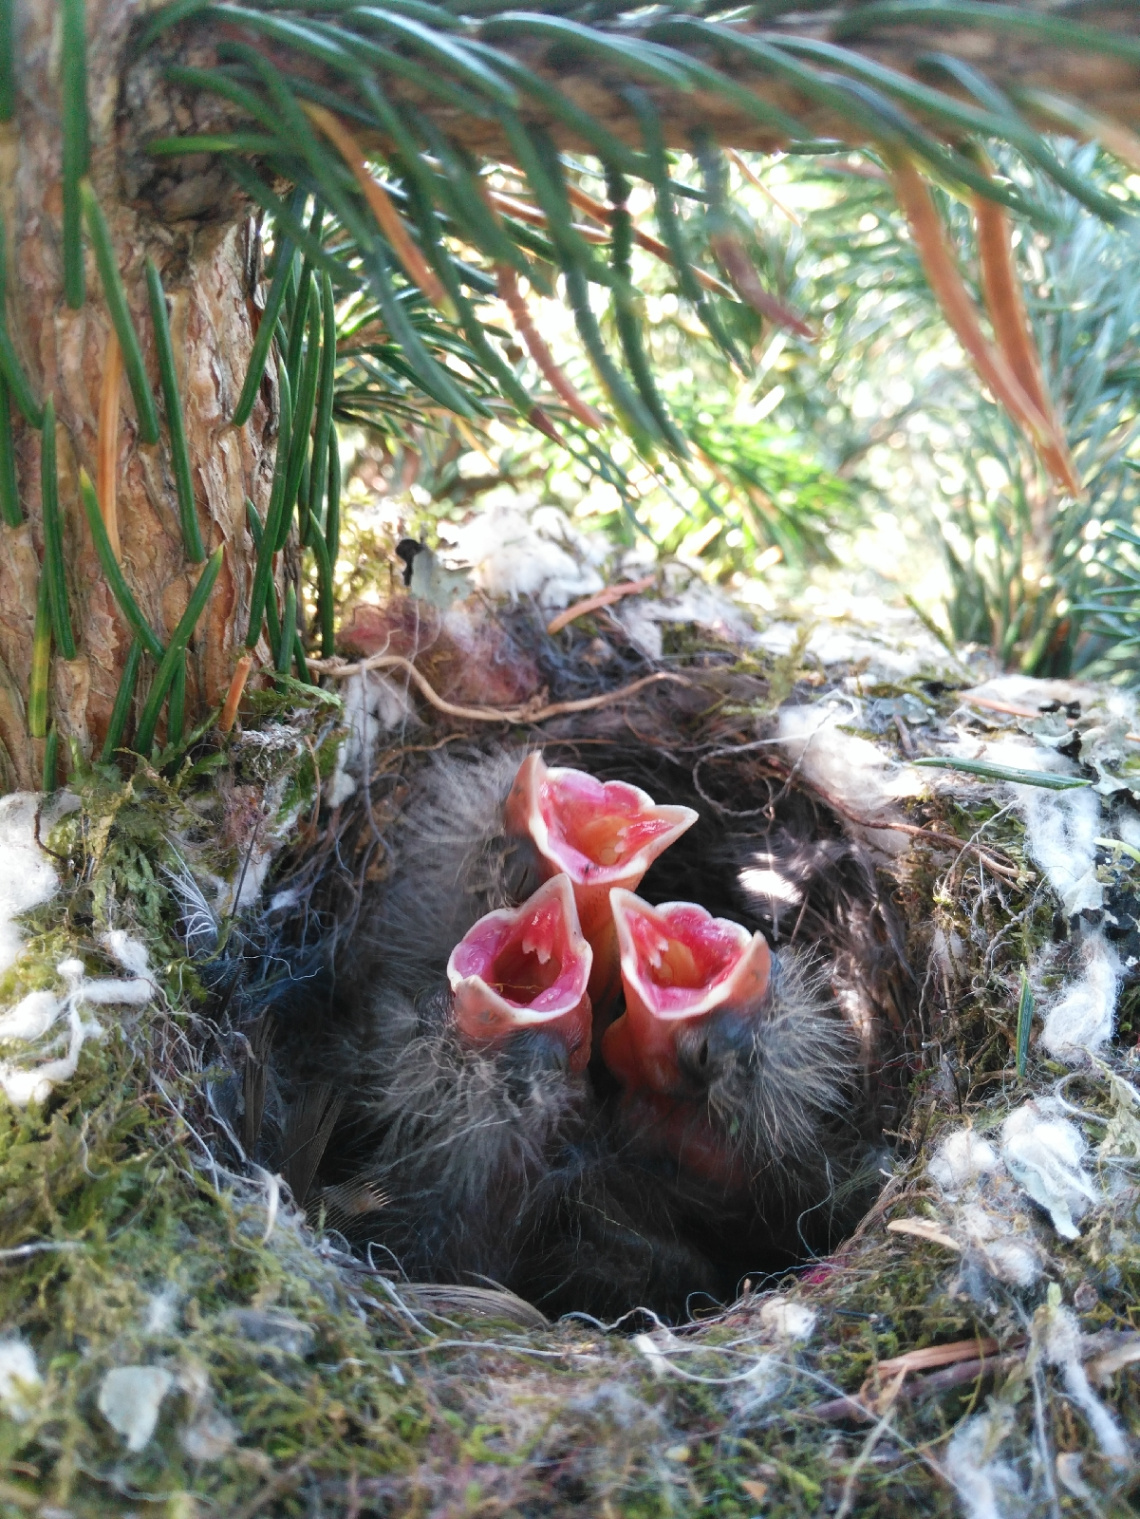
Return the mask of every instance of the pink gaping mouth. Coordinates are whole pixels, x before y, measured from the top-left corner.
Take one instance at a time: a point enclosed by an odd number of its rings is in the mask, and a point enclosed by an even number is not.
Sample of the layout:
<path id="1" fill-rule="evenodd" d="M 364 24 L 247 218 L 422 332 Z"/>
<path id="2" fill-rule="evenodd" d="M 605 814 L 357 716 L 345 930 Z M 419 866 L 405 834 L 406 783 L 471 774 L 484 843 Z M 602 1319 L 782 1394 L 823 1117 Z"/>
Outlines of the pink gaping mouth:
<path id="1" fill-rule="evenodd" d="M 446 971 L 453 994 L 453 1016 L 456 1029 L 467 1042 L 492 1048 L 519 1032 L 541 1028 L 564 1041 L 573 1071 L 584 1068 L 590 1053 L 591 1005 L 587 989 L 593 957 L 590 946 L 582 935 L 570 881 L 564 873 L 549 879 L 521 908 L 488 913 L 471 928 L 451 954 Z"/>
<path id="2" fill-rule="evenodd" d="M 698 813 L 684 806 L 657 805 L 642 789 L 619 781 L 604 782 L 573 768 L 547 767 L 540 752 L 524 759 L 505 805 L 506 830 L 532 839 L 546 875 L 565 872 L 572 884 L 582 931 L 594 949 L 594 968 L 589 987 L 596 1006 L 617 994 L 618 955 L 609 903 L 610 889 L 617 887 L 630 891 L 637 886 L 655 859 L 697 821 Z"/>
<path id="3" fill-rule="evenodd" d="M 627 1087 L 667 1095 L 682 1087 L 676 1052 L 676 1037 L 679 1027 L 728 1009 L 745 1015 L 759 1004 L 770 979 L 771 955 L 766 940 L 727 920 L 715 918 L 696 903 L 671 903 L 656 909 L 626 890 L 614 889 L 610 895 L 626 999 L 626 1012 L 607 1030 L 601 1047 L 607 1064 Z"/>

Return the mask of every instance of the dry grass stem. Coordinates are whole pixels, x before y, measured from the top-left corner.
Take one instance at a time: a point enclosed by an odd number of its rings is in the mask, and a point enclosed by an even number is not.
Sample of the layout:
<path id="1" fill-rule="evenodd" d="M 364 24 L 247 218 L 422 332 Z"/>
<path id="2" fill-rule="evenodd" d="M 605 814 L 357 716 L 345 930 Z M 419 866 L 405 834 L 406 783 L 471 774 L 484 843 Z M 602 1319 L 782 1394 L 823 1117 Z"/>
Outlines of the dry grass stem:
<path id="1" fill-rule="evenodd" d="M 821 791 L 820 795 L 826 804 L 848 820 L 866 829 L 899 831 L 954 850 L 960 854 L 968 852 L 975 854 L 980 862 L 994 874 L 1014 881 L 1019 873 L 1015 862 L 996 850 L 984 849 L 972 840 L 965 841 L 952 834 L 890 819 L 869 819 L 858 815 L 843 806 L 836 798 Z"/>
<path id="2" fill-rule="evenodd" d="M 940 1229 L 936 1224 L 924 1219 L 912 1218 L 913 1219 L 891 1220 L 886 1226 L 888 1232 L 912 1236 L 929 1243 L 937 1244 L 957 1253 L 961 1253 L 963 1247 L 959 1242 Z"/>
<path id="3" fill-rule="evenodd" d="M 971 1338 L 940 1345 L 924 1347 L 877 1363 L 879 1375 L 891 1376 L 901 1370 L 912 1371 L 927 1370 L 973 1359 L 978 1360 L 995 1355 L 1000 1348 L 996 1340 Z"/>

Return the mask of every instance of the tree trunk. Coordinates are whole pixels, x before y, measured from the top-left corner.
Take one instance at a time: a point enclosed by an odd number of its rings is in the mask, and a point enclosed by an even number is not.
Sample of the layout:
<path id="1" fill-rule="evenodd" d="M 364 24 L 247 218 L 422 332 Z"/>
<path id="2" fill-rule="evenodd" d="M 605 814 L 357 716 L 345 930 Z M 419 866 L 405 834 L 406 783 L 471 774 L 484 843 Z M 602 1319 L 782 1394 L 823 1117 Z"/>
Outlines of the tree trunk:
<path id="1" fill-rule="evenodd" d="M 200 531 L 207 553 L 224 544 L 225 562 L 189 650 L 185 718 L 190 726 L 222 698 L 231 676 L 236 648 L 245 632 L 253 547 L 246 523 L 246 497 L 263 511 L 271 475 L 275 396 L 257 401 L 250 423 L 239 431 L 228 423 L 246 371 L 252 336 L 247 230 L 230 201 L 227 221 L 162 220 L 128 200 L 117 139 L 127 36 L 139 0 L 87 0 L 91 179 L 110 226 L 118 263 L 153 390 L 158 396 L 157 364 L 143 264 L 153 258 L 165 285 Z M 67 306 L 62 293 L 60 7 L 36 2 L 22 7 L 18 20 L 18 107 L 0 146 L 0 197 L 7 233 L 8 324 L 13 343 L 38 399 L 54 398 L 67 592 L 78 657 L 53 657 L 50 703 L 60 737 L 96 754 L 104 740 L 132 635 L 99 564 L 78 491 L 80 466 L 95 480 L 99 417 L 111 322 L 90 248 L 86 252 L 86 300 L 78 311 Z M 184 555 L 167 431 L 153 447 L 141 444 L 130 388 L 122 382 L 115 463 L 120 562 L 143 613 L 165 645 L 202 570 Z M 13 409 L 19 495 L 25 521 L 19 528 L 0 526 L 0 762 L 5 784 L 38 785 L 42 756 L 27 735 L 26 715 L 37 592 L 44 552 L 40 435 Z M 146 660 L 134 696 L 136 710 L 148 687 Z"/>

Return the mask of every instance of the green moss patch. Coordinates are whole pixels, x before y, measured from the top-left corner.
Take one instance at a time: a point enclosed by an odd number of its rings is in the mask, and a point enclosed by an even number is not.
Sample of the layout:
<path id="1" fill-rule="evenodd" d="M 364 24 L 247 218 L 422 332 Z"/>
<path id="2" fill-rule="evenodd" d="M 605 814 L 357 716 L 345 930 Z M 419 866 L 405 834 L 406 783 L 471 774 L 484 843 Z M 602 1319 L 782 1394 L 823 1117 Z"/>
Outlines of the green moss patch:
<path id="1" fill-rule="evenodd" d="M 878 1203 L 838 1254 L 780 1282 L 758 1282 L 730 1309 L 695 1326 L 617 1335 L 585 1320 L 527 1328 L 509 1303 L 392 1283 L 315 1235 L 268 1174 L 241 1164 L 217 1117 L 210 1086 L 223 1078 L 203 976 L 180 936 L 179 872 L 232 883 L 255 843 L 292 818 L 309 827 L 316 775 L 330 772 L 338 715 L 311 705 L 268 713 L 261 735 L 195 758 L 176 777 L 142 770 L 126 783 L 102 770 L 76 780 L 81 806 L 50 833 L 64 885 L 28 922 L 24 954 L 0 985 L 4 1006 L 28 990 L 58 987 L 57 962 L 78 955 L 92 976 L 120 974 L 99 942 L 107 928 L 123 926 L 146 942 L 162 993 L 147 1009 L 99 1008 L 102 1037 L 86 1041 L 77 1074 L 41 1106 L 0 1106 L 0 1322 L 34 1352 L 41 1384 L 8 1391 L 0 1424 L 0 1514 L 91 1515 L 530 1515 L 672 1516 L 947 1515 L 961 1511 L 944 1466 L 953 1432 L 989 1404 L 1009 1413 L 1002 1450 L 1028 1490 L 1041 1493 L 1047 1458 L 1060 1513 L 1081 1509 L 1056 1473 L 1078 1471 L 1109 1515 L 1130 1513 L 1136 1478 L 1110 1463 L 1044 1352 L 1051 1283 L 1078 1315 L 1089 1366 L 1140 1333 L 1140 1238 L 1136 1226 L 1134 1120 L 1121 1079 L 1132 1070 L 1136 992 L 1124 992 L 1121 1047 L 1064 1084 L 1080 1113 L 1103 1197 L 1068 1243 L 1037 1222 L 1049 1258 L 1033 1290 L 974 1290 L 962 1254 L 937 1239 L 946 1211 L 924 1162 L 942 1136 L 965 1123 L 992 1137 L 1009 1111 L 1068 1075 L 1031 1050 L 1024 1080 L 1015 1074 L 1020 973 L 1056 935 L 1055 904 L 1027 857 L 1018 815 L 981 785 L 948 790 L 906 814 L 925 833 L 893 867 L 920 993 L 916 1049 Z M 132 1366 L 168 1372 L 152 1436 L 135 1451 L 100 1408 L 108 1371 Z M 1124 1362 L 1095 1389 L 1123 1428 L 1140 1437 L 1140 1380 Z M 985 1349 L 932 1370 L 918 1361 L 901 1381 L 888 1363 L 905 1354 L 969 1340 Z M 806 1339 L 788 1338 L 771 1306 L 774 1294 L 816 1315 Z M 996 876 L 979 853 L 937 843 L 937 832 L 986 845 L 1008 866 Z M 1122 856 L 1104 867 L 1117 885 L 1140 880 L 1140 866 Z M 807 692 L 786 660 L 770 672 L 785 691 Z M 1048 974 L 1064 975 L 1064 944 L 1058 945 Z M 955 698 L 923 696 L 949 713 Z M 738 673 L 760 678 L 753 658 Z"/>

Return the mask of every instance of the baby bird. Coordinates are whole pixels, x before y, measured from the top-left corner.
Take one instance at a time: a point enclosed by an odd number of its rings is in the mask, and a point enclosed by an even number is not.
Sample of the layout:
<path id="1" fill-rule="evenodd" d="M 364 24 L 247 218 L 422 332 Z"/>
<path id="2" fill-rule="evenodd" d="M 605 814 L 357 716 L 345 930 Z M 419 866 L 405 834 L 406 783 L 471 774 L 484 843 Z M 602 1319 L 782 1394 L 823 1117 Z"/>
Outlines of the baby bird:
<path id="1" fill-rule="evenodd" d="M 637 785 L 592 776 L 517 753 L 436 758 L 419 774 L 392 831 L 390 872 L 367 903 L 342 963 L 346 1035 L 326 1073 L 345 1098 L 322 1181 L 342 1232 L 374 1258 L 382 1251 L 412 1279 L 501 1284 L 552 1313 L 578 1309 L 609 1320 L 640 1304 L 683 1319 L 696 1293 L 723 1300 L 747 1271 L 799 1258 L 798 1215 L 827 1195 L 839 1174 L 854 1060 L 845 1025 L 811 962 L 691 903 L 652 907 L 632 893 L 652 864 L 698 820 L 690 806 L 660 806 Z M 344 1208 L 346 1196 L 363 1200 L 357 1213 Z"/>
<path id="2" fill-rule="evenodd" d="M 588 1062 L 591 1039 L 591 1002 L 586 990 L 594 954 L 581 932 L 570 880 L 564 873 L 551 878 L 517 909 L 498 909 L 478 920 L 451 953 L 446 971 L 452 994 L 451 1017 L 457 1037 L 468 1047 L 491 1050 L 512 1044 L 522 1036 L 539 1034 L 561 1046 L 568 1070 L 580 1072 Z"/>
<path id="3" fill-rule="evenodd" d="M 647 793 L 622 783 L 604 784 L 576 770 L 547 768 L 538 754 L 437 759 L 421 774 L 393 831 L 392 873 L 368 905 L 345 960 L 354 1035 L 339 1068 L 351 1071 L 344 1114 L 333 1147 L 339 1166 L 326 1177 L 340 1206 L 347 1190 L 365 1200 L 361 1215 L 347 1222 L 338 1205 L 337 1224 L 355 1244 L 388 1252 L 412 1278 L 499 1282 L 554 1312 L 577 1307 L 610 1318 L 639 1302 L 666 1304 L 682 1315 L 689 1291 L 714 1285 L 708 1265 L 678 1234 L 667 1199 L 629 1148 L 585 1069 L 591 1053 L 591 986 L 598 953 L 579 914 L 587 912 L 596 944 L 612 945 L 614 996 L 620 996 L 616 941 L 605 895 L 614 879 L 638 882 L 651 860 L 697 816 L 688 808 L 657 809 Z M 380 1194 L 385 1206 L 369 1209 L 368 1199 Z"/>
<path id="4" fill-rule="evenodd" d="M 589 990 L 596 1017 L 605 1015 L 620 994 L 618 954 L 608 896 L 611 887 L 635 888 L 656 858 L 697 820 L 697 812 L 686 806 L 658 806 L 643 789 L 623 782 L 602 782 L 584 772 L 566 767 L 547 767 L 539 751 L 522 756 L 518 752 L 436 760 L 419 780 L 398 823 L 398 854 L 391 881 L 371 910 L 367 934 L 382 949 L 385 979 L 414 995 L 446 962 L 452 948 L 483 913 L 523 902 L 543 881 L 564 873 L 571 883 L 582 931 L 594 951 Z"/>
<path id="5" fill-rule="evenodd" d="M 710 1185 L 723 1197 L 774 1201 L 786 1193 L 811 1193 L 811 1184 L 834 1164 L 830 1127 L 848 1099 L 854 1045 L 845 1025 L 828 1003 L 821 976 L 794 953 L 773 954 L 764 938 L 689 902 L 653 907 L 628 891 L 611 892 L 626 1010 L 603 1036 L 602 1051 L 606 1064 L 622 1084 L 624 1121 L 642 1148 L 665 1153 L 675 1161 L 682 1175 Z"/>
<path id="6" fill-rule="evenodd" d="M 345 1119 L 337 1148 L 348 1164 L 357 1196 L 383 1196 L 383 1206 L 340 1227 L 355 1241 L 386 1251 L 411 1278 L 487 1281 L 516 1288 L 531 1194 L 561 1152 L 581 1139 L 589 1107 L 583 1071 L 590 1049 L 590 1005 L 586 990 L 593 954 L 581 934 L 569 881 L 562 875 L 544 884 L 521 907 L 496 909 L 476 921 L 449 954 L 444 973 L 411 995 L 386 981 L 381 961 L 354 997 L 356 1018 Z"/>
<path id="7" fill-rule="evenodd" d="M 584 772 L 566 767 L 547 767 L 541 753 L 533 752 L 524 759 L 505 802 L 504 819 L 509 835 L 528 839 L 534 847 L 538 870 L 544 875 L 565 872 L 572 884 L 582 930 L 594 950 L 594 966 L 589 988 L 596 1015 L 608 1022 L 620 990 L 619 952 L 609 896 L 613 889 L 634 890 L 655 860 L 699 818 L 690 807 L 659 805 L 641 788 L 619 781 L 603 782 Z"/>

